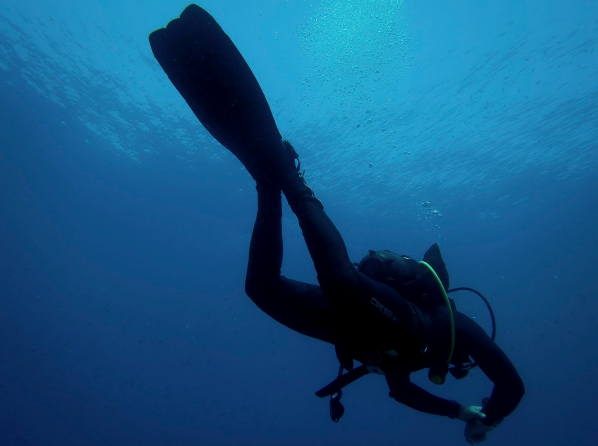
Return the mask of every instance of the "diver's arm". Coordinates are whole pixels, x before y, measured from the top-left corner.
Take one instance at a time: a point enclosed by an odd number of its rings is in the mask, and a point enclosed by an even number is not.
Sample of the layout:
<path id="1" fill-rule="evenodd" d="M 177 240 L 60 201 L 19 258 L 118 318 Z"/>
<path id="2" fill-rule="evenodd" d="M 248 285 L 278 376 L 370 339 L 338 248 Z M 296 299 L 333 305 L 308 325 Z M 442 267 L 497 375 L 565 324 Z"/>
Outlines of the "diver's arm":
<path id="1" fill-rule="evenodd" d="M 445 399 L 432 394 L 410 382 L 409 378 L 400 373 L 387 373 L 386 377 L 390 392 L 390 396 L 398 402 L 416 410 L 426 413 L 454 418 L 458 418 L 461 405 L 455 401 Z"/>
<path id="2" fill-rule="evenodd" d="M 506 416 L 513 412 L 524 395 L 525 391 L 523 382 L 517 371 L 507 356 L 474 321 L 464 315 L 459 322 L 460 342 L 465 342 L 468 353 L 481 369 L 494 384 L 494 388 L 490 397 L 483 406 L 486 417 L 483 422 L 489 425 L 496 425 Z"/>

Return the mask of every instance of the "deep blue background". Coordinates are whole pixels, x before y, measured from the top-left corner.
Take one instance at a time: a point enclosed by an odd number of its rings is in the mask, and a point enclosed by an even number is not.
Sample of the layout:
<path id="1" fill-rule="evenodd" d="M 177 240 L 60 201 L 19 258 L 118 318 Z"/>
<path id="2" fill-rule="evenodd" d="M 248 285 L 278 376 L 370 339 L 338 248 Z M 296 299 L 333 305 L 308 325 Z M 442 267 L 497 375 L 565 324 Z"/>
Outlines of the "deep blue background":
<path id="1" fill-rule="evenodd" d="M 328 419 L 327 404 L 312 393 L 333 378 L 337 368 L 333 348 L 289 331 L 262 314 L 242 292 L 256 197 L 250 180 L 234 159 L 209 159 L 219 147 L 198 142 L 198 153 L 189 153 L 179 139 L 163 147 L 178 122 L 163 124 L 160 132 L 114 127 L 121 141 L 131 141 L 140 155 L 134 158 L 85 124 L 80 115 L 84 108 L 126 111 L 102 93 L 115 79 L 100 79 L 92 94 L 62 105 L 31 85 L 30 66 L 15 63 L 0 75 L 0 445 L 188 445 L 277 445 L 364 444 L 463 445 L 461 423 L 411 411 L 390 400 L 383 379 L 371 375 L 348 388 L 343 399 L 348 413 L 337 426 Z M 528 388 L 521 407 L 489 436 L 488 444 L 595 445 L 598 441 L 595 414 L 598 337 L 596 329 L 597 197 L 596 146 L 576 142 L 597 140 L 598 128 L 595 85 L 571 78 L 550 86 L 554 71 L 540 77 L 559 121 L 556 131 L 567 129 L 557 138 L 547 135 L 533 162 L 517 170 L 464 144 L 462 163 L 457 146 L 450 149 L 456 165 L 469 163 L 472 179 L 478 170 L 497 173 L 471 183 L 453 167 L 455 183 L 437 184 L 428 178 L 419 189 L 407 181 L 403 192 L 393 178 L 394 193 L 380 175 L 375 181 L 353 171 L 349 160 L 330 155 L 336 137 L 348 141 L 363 128 L 351 126 L 333 139 L 316 127 L 313 134 L 301 133 L 301 123 L 286 128 L 308 147 L 306 169 L 315 164 L 313 186 L 343 234 L 355 261 L 369 248 L 388 248 L 419 257 L 433 242 L 440 241 L 454 286 L 477 287 L 492 299 L 498 319 L 498 342 L 514 361 Z M 316 278 L 293 216 L 285 206 L 285 275 L 314 282 Z M 432 390 L 466 404 L 476 404 L 492 387 L 478 370 L 465 381 Z M 412 5 L 414 39 L 442 53 L 446 41 L 432 36 L 450 5 L 441 4 L 429 12 L 430 29 L 420 29 L 424 6 Z M 567 52 L 596 79 L 596 19 L 588 19 L 586 52 Z M 416 103 L 429 75 L 418 63 L 435 52 L 416 49 L 411 76 L 424 79 L 407 94 Z M 458 306 L 488 327 L 487 313 L 475 297 L 464 294 L 457 297 Z M 445 144 L 437 144 L 434 161 L 413 147 L 418 170 L 437 169 Z M 327 163 L 354 190 L 339 186 L 320 166 Z M 443 212 L 441 219 L 427 215 L 420 201 L 429 200 Z M 373 157 L 385 157 L 377 131 L 371 131 Z M 580 1 L 575 20 L 584 20 L 596 7 Z M 294 103 L 274 101 L 273 109 L 284 108 L 282 119 L 286 124 Z M 474 122 L 467 130 L 482 140 L 493 138 Z M 2 33 L 3 63 L 9 63 L 11 40 Z M 455 37 L 456 45 L 475 39 L 476 27 Z M 285 82 L 273 74 L 261 81 L 265 90 Z M 424 135 L 431 122 L 415 118 L 416 133 Z M 530 135 L 516 135 L 500 144 L 514 147 Z M 515 115 L 527 118 L 528 129 L 548 115 Z M 485 107 L 503 117 L 506 101 Z M 467 55 L 472 58 L 471 73 L 487 59 Z M 564 176 L 564 159 L 579 158 Z M 163 120 L 158 97 L 150 111 Z M 471 22 L 486 15 L 471 8 Z M 504 56 L 506 72 L 517 61 Z M 431 389 L 423 374 L 414 380 Z M 180 11 L 159 18 L 158 27 Z M 571 89 L 559 104 L 561 87 Z M 476 94 L 489 94 L 475 85 Z M 31 54 L 39 47 L 29 42 Z M 433 82 L 443 82 L 439 72 Z M 452 85 L 443 90 L 450 97 Z"/>

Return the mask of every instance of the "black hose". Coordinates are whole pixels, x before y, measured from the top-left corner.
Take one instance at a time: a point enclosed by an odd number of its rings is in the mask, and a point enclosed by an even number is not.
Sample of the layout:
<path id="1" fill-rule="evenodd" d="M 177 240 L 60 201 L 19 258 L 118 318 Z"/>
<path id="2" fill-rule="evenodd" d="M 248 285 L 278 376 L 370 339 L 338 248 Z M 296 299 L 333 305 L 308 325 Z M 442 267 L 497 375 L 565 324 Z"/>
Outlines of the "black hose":
<path id="1" fill-rule="evenodd" d="M 478 291 L 472 288 L 466 287 L 457 287 L 459 288 L 454 288 L 447 291 L 447 294 L 458 291 L 468 291 L 472 292 L 476 294 L 483 300 L 487 307 L 489 311 L 491 319 L 492 327 L 491 338 L 494 342 L 496 335 L 496 322 L 494 312 L 488 300 Z"/>

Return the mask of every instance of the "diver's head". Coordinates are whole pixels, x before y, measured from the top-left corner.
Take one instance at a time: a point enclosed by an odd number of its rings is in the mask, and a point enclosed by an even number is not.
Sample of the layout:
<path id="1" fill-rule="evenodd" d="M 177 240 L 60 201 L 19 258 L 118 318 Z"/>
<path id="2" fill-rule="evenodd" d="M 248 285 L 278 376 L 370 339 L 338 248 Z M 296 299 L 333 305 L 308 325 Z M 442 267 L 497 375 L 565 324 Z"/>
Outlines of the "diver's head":
<path id="1" fill-rule="evenodd" d="M 392 287 L 398 286 L 414 280 L 418 277 L 420 269 L 418 262 L 405 255 L 399 255 L 387 250 L 376 251 L 371 250 L 361 261 L 358 265 L 358 271 L 375 280 L 386 284 Z"/>

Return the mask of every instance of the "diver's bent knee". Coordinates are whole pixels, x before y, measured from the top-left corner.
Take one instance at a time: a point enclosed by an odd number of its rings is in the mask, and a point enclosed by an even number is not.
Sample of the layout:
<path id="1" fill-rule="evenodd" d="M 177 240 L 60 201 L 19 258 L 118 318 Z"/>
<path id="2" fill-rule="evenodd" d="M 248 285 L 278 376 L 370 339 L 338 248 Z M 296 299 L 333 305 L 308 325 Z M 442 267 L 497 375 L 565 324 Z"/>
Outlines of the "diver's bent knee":
<path id="1" fill-rule="evenodd" d="M 275 279 L 255 278 L 254 279 L 246 278 L 245 285 L 245 292 L 247 296 L 254 300 L 258 299 L 274 294 L 276 290 L 277 286 L 277 282 Z"/>
<path id="2" fill-rule="evenodd" d="M 245 294 L 252 299 L 253 299 L 260 295 L 261 294 L 260 289 L 261 288 L 256 281 L 252 280 L 246 280 L 245 283 Z"/>
<path id="3" fill-rule="evenodd" d="M 278 299 L 276 288 L 265 284 L 268 281 L 246 281 L 245 286 L 245 292 L 252 302 L 259 308 L 266 313 L 270 315 L 275 304 Z"/>

